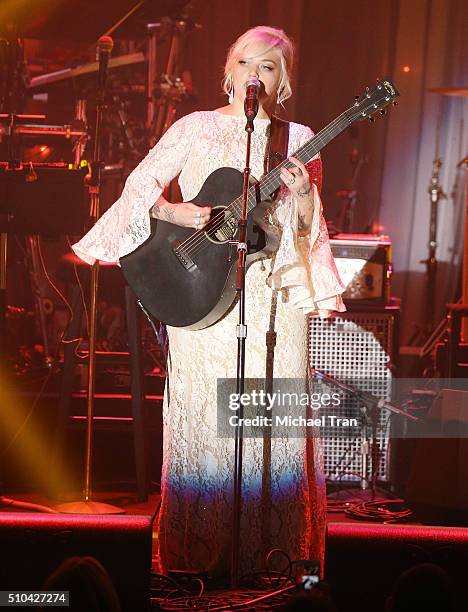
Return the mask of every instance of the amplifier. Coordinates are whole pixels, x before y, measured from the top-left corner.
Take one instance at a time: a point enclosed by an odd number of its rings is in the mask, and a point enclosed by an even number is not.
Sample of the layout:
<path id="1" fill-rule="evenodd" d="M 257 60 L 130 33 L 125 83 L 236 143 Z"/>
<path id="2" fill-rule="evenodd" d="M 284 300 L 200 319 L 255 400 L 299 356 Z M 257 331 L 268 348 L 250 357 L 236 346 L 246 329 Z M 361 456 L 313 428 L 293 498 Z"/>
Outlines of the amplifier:
<path id="1" fill-rule="evenodd" d="M 390 298 L 390 281 L 392 272 L 391 253 L 391 242 L 388 236 L 381 236 L 370 234 L 339 234 L 331 240 L 332 251 L 339 274 L 346 287 L 343 297 L 346 305 L 353 309 L 360 309 L 367 306 L 381 308 L 389 304 Z"/>
<path id="2" fill-rule="evenodd" d="M 396 356 L 399 311 L 398 307 L 388 307 L 377 311 L 340 313 L 327 319 L 309 316 L 309 362 L 310 366 L 340 381 L 347 383 L 362 391 L 391 402 L 392 378 L 392 365 Z M 349 428 L 325 427 L 322 433 L 325 472 L 327 479 L 337 481 L 359 481 L 364 470 L 370 479 L 370 466 L 365 457 L 365 449 L 360 437 L 349 435 Z M 390 476 L 390 466 L 389 413 L 387 409 L 379 409 L 377 421 L 377 439 L 381 456 L 376 474 L 379 481 L 388 481 Z M 334 411 L 336 416 L 346 418 L 353 417 L 360 418 L 361 408 L 356 398 L 350 397 Z"/>

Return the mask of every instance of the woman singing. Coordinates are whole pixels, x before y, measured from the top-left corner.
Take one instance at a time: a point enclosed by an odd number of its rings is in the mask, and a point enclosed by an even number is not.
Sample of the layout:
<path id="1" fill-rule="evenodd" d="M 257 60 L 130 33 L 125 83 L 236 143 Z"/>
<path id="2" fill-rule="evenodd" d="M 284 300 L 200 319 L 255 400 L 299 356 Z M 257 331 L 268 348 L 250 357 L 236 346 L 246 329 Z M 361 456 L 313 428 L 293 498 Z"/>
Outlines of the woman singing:
<path id="1" fill-rule="evenodd" d="M 290 97 L 294 46 L 282 30 L 259 25 L 243 34 L 228 51 L 223 86 L 230 103 L 216 110 L 195 112 L 176 121 L 128 178 L 121 197 L 73 249 L 88 264 L 97 259 L 113 262 L 136 249 L 150 235 L 150 217 L 201 230 L 209 221 L 210 203 L 202 207 L 190 203 L 211 173 L 222 166 L 244 170 L 246 143 L 244 104 L 246 82 L 253 76 L 260 80 L 259 109 L 252 138 L 251 159 L 252 176 L 259 178 L 265 173 L 265 160 L 269 145 L 271 118 L 278 104 Z M 217 437 L 217 379 L 236 377 L 237 309 L 233 309 L 216 324 L 198 331 L 169 327 L 169 374 L 164 405 L 164 438 L 162 484 L 162 502 L 158 520 L 158 541 L 161 570 L 178 569 L 206 570 L 215 576 L 229 575 L 231 541 L 234 450 L 233 439 Z M 307 313 L 322 316 L 345 309 L 340 296 L 344 289 L 336 272 L 320 201 L 321 162 L 318 156 L 306 165 L 290 156 L 293 168 L 280 170 L 284 185 L 272 207 L 270 222 L 280 233 L 279 247 L 272 257 L 251 264 L 246 273 L 246 308 L 248 329 L 245 373 L 248 378 L 299 378 L 307 377 Z M 322 558 L 325 529 L 325 495 L 320 453 L 316 439 L 287 437 L 270 438 L 266 450 L 264 438 L 244 439 L 240 562 L 242 573 L 262 566 L 263 557 L 271 548 L 281 548 L 293 559 Z M 288 146 L 289 156 L 314 135 L 308 127 L 290 122 Z M 162 195 L 164 189 L 177 175 L 184 202 L 170 203 Z"/>

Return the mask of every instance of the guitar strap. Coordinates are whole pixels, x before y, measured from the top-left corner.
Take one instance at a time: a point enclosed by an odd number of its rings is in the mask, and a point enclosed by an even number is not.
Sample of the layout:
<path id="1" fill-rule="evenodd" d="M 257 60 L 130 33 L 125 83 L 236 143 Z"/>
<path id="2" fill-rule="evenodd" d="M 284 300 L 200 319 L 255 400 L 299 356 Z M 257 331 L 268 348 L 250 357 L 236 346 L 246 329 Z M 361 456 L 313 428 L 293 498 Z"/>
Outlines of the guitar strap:
<path id="1" fill-rule="evenodd" d="M 271 115 L 270 133 L 268 151 L 266 162 L 266 172 L 270 171 L 280 164 L 284 160 L 287 158 L 288 153 L 289 131 L 289 122 L 275 115 Z"/>

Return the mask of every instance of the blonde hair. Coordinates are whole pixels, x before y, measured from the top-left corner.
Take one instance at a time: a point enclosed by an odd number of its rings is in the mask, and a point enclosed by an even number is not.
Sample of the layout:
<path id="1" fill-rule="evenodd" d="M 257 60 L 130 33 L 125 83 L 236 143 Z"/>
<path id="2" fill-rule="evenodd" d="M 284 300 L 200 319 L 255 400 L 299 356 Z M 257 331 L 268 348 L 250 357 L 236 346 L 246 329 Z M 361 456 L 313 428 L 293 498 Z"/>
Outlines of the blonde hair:
<path id="1" fill-rule="evenodd" d="M 283 30 L 267 26 L 258 26 L 248 30 L 237 39 L 229 49 L 224 70 L 224 77 L 222 81 L 222 87 L 225 93 L 230 96 L 232 92 L 233 84 L 232 69 L 235 63 L 249 44 L 258 41 L 263 42 L 266 46 L 268 51 L 272 49 L 277 49 L 280 51 L 281 65 L 281 78 L 278 86 L 277 101 L 280 104 L 292 96 L 292 90 L 290 81 L 292 74 L 294 59 L 294 44 Z"/>

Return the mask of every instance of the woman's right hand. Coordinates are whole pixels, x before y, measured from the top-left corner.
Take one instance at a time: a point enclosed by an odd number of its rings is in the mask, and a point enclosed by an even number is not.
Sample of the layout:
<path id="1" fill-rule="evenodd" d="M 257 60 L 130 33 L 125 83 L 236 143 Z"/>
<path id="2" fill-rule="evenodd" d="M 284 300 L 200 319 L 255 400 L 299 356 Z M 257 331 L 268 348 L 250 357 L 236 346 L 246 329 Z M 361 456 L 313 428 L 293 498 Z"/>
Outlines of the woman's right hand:
<path id="1" fill-rule="evenodd" d="M 199 206 L 189 202 L 174 203 L 170 203 L 161 197 L 152 208 L 150 213 L 153 218 L 159 219 L 184 227 L 190 227 L 196 229 L 203 229 L 209 220 L 211 212 L 211 207 L 207 206 Z"/>

